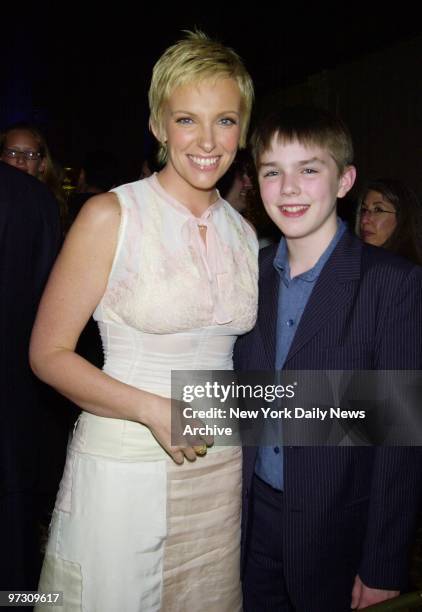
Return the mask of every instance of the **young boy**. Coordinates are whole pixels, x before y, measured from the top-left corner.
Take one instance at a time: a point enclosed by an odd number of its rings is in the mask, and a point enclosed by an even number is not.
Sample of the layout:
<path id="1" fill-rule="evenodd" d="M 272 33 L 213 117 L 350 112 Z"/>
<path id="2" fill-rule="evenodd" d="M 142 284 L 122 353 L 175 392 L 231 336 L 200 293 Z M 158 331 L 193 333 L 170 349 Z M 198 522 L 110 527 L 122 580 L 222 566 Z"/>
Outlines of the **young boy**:
<path id="1" fill-rule="evenodd" d="M 350 190 L 357 174 L 352 164 L 353 149 L 349 132 L 339 119 L 320 109 L 288 108 L 266 117 L 257 127 L 252 142 L 262 198 L 267 213 L 284 235 L 279 244 L 261 250 L 259 314 L 255 329 L 237 341 L 235 359 L 237 369 L 352 370 L 420 369 L 422 328 L 421 269 L 380 249 L 362 244 L 336 215 L 336 201 Z M 352 608 L 359 609 L 396 596 L 406 585 L 408 551 L 420 495 L 421 477 L 420 449 L 363 447 L 283 447 L 244 448 L 244 611 L 346 612 Z"/>

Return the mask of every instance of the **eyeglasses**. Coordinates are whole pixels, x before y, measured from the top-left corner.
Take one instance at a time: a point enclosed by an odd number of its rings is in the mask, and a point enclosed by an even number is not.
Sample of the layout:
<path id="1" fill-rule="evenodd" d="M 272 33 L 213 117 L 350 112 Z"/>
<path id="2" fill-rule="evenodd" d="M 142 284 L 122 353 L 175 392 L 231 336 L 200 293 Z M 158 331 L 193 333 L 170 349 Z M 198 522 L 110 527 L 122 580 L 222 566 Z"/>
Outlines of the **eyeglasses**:
<path id="1" fill-rule="evenodd" d="M 378 206 L 376 206 L 372 209 L 362 206 L 360 210 L 360 215 L 361 217 L 365 216 L 365 215 L 370 217 L 374 216 L 376 217 L 383 213 L 390 214 L 396 214 L 396 211 L 391 211 L 383 209 Z"/>
<path id="2" fill-rule="evenodd" d="M 26 161 L 34 161 L 38 160 L 42 157 L 41 152 L 37 151 L 27 150 L 24 151 L 10 148 L 5 148 L 3 152 L 7 158 L 15 160 L 19 158 L 24 157 Z"/>

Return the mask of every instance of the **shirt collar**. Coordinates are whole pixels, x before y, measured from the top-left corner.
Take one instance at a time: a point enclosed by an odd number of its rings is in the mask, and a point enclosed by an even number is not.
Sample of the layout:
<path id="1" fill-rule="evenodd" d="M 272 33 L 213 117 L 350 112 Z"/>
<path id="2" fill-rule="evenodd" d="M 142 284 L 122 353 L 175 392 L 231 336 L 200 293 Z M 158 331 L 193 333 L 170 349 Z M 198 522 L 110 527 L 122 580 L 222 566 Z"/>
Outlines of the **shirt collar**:
<path id="1" fill-rule="evenodd" d="M 315 281 L 333 251 L 346 230 L 347 227 L 344 221 L 337 217 L 337 230 L 329 245 L 312 268 L 295 277 L 295 278 L 310 282 Z M 284 237 L 282 237 L 279 244 L 273 264 L 280 275 L 281 280 L 287 285 L 290 283 L 290 267 L 288 259 L 288 254 L 287 243 Z"/>

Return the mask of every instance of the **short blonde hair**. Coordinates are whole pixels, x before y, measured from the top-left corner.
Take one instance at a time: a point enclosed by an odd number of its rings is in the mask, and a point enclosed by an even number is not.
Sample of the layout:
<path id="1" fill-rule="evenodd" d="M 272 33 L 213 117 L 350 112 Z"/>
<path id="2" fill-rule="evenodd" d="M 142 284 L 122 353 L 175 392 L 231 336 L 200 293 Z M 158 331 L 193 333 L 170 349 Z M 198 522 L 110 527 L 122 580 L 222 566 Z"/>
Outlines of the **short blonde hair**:
<path id="1" fill-rule="evenodd" d="M 160 133 L 163 128 L 163 118 L 164 106 L 174 89 L 187 84 L 196 83 L 212 78 L 233 78 L 238 85 L 241 94 L 242 108 L 240 139 L 239 144 L 240 148 L 245 148 L 247 140 L 247 135 L 254 95 L 252 80 L 237 53 L 219 42 L 211 39 L 203 32 L 196 30 L 187 32 L 186 38 L 179 41 L 165 51 L 154 66 L 149 92 L 150 124 Z M 167 156 L 167 151 L 164 143 L 160 143 L 160 149 L 158 155 L 160 161 L 165 163 Z"/>

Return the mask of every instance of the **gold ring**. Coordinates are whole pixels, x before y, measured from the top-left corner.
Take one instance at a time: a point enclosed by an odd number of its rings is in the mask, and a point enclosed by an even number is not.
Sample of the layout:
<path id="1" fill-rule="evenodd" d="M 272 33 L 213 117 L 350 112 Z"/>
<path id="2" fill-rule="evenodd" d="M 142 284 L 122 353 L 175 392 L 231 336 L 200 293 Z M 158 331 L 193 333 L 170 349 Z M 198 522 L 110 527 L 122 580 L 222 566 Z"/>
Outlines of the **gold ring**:
<path id="1" fill-rule="evenodd" d="M 199 456 L 205 456 L 207 452 L 207 446 L 205 443 L 199 446 L 193 446 L 195 453 Z"/>

